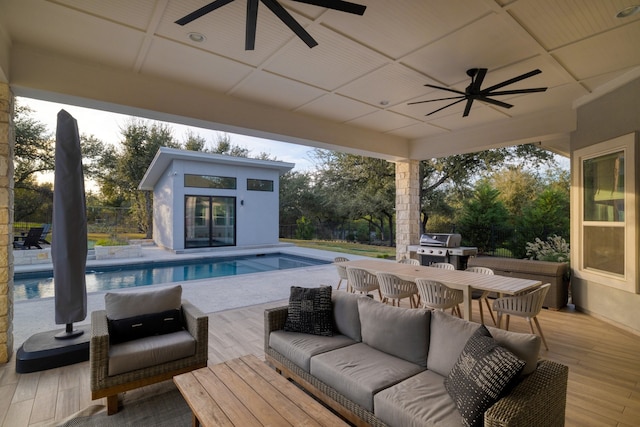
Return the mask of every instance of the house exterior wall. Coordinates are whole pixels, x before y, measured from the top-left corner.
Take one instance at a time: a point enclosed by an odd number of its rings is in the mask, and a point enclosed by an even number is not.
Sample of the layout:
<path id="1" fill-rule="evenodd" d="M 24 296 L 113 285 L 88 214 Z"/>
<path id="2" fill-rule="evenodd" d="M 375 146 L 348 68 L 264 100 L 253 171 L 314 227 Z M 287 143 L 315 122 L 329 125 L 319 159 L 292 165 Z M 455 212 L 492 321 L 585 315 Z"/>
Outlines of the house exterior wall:
<path id="1" fill-rule="evenodd" d="M 185 226 L 185 196 L 213 196 L 236 197 L 236 247 L 278 244 L 279 220 L 279 174 L 278 170 L 252 166 L 217 164 L 174 159 L 154 188 L 154 241 L 160 246 L 175 250 L 185 250 L 184 232 Z M 224 176 L 237 178 L 237 188 L 233 190 L 184 187 L 184 174 Z M 273 180 L 274 188 L 273 192 L 247 190 L 247 178 Z"/>
<path id="2" fill-rule="evenodd" d="M 171 172 L 171 166 L 158 181 L 153 192 L 153 239 L 156 245 L 165 248 L 174 248 L 176 240 L 175 236 L 174 223 L 177 214 L 173 207 L 173 202 L 177 181 Z"/>
<path id="3" fill-rule="evenodd" d="M 624 135 L 640 131 L 640 78 L 617 89 L 578 108 L 577 113 L 577 129 L 571 136 L 571 151 L 573 157 L 575 150 L 583 148 Z M 572 290 L 572 299 L 577 308 L 640 335 L 640 295 L 608 286 L 605 279 L 601 281 L 580 279 L 574 275 L 571 282 Z M 640 163 L 638 142 L 636 137 L 636 159 L 625 159 L 625 165 L 628 169 L 635 163 L 636 178 L 640 172 L 637 167 Z M 573 181 L 572 192 L 582 190 L 577 176 L 579 171 L 572 168 Z M 637 238 L 640 224 L 636 223 L 633 230 L 626 230 L 627 238 Z M 576 206 L 572 206 L 572 216 L 576 214 Z M 640 199 L 638 195 L 638 185 L 636 191 L 636 199 Z M 635 206 L 637 214 L 639 206 Z M 573 253 L 577 248 L 572 248 Z"/>

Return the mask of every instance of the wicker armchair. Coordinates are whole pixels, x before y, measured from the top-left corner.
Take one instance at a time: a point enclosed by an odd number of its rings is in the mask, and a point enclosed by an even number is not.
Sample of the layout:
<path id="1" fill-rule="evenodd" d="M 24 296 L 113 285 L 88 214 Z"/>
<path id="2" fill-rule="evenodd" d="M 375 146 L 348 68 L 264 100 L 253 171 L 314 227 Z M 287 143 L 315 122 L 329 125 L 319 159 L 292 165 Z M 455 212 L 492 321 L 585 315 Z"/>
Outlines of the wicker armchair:
<path id="1" fill-rule="evenodd" d="M 415 282 L 404 280 L 395 275 L 387 273 L 376 273 L 382 296 L 382 302 L 387 302 L 387 300 L 391 299 L 393 305 L 400 305 L 400 300 L 404 298 L 409 298 L 410 305 L 411 309 L 417 306 L 414 300 L 414 297 L 418 292 Z"/>
<path id="2" fill-rule="evenodd" d="M 500 327 L 503 313 L 507 315 L 505 329 L 508 330 L 509 324 L 509 316 L 513 315 L 525 318 L 529 324 L 532 334 L 536 334 L 531 320 L 533 319 L 536 325 L 546 350 L 548 350 L 548 346 L 540 326 L 537 316 L 542 308 L 544 300 L 552 284 L 547 283 L 529 292 L 524 294 L 499 298 L 494 301 L 493 308 L 498 314 L 498 327 Z"/>
<path id="3" fill-rule="evenodd" d="M 193 305 L 183 300 L 181 309 L 184 327 L 196 341 L 195 355 L 157 365 L 109 376 L 109 358 L 110 340 L 106 310 L 95 311 L 91 313 L 90 368 L 90 377 L 92 400 L 107 397 L 107 414 L 112 415 L 118 411 L 118 394 L 130 390 L 170 379 L 176 375 L 207 366 L 208 352 L 208 317 Z"/>
<path id="4" fill-rule="evenodd" d="M 396 261 L 401 264 L 417 265 L 421 265 L 420 264 L 419 260 L 410 258 L 404 258 Z"/>
<path id="5" fill-rule="evenodd" d="M 479 305 L 479 311 L 482 325 L 484 324 L 483 301 L 484 301 L 495 326 L 497 323 L 490 304 L 488 299 L 489 293 L 488 291 L 474 290 L 472 293 L 472 299 L 478 301 Z M 490 275 L 494 275 L 494 271 L 490 268 L 478 266 L 471 266 L 473 267 L 468 267 L 465 271 L 482 274 Z"/>
<path id="6" fill-rule="evenodd" d="M 337 263 L 349 261 L 349 259 L 345 257 L 336 257 L 334 260 L 339 277 L 339 281 L 336 289 L 338 289 L 339 291 L 342 282 L 344 279 L 347 283 L 346 287 L 348 292 L 350 290 L 346 268 L 347 267 L 339 264 Z"/>
<path id="7" fill-rule="evenodd" d="M 349 284 L 354 292 L 358 292 L 366 294 L 373 290 L 378 290 L 380 301 L 383 298 L 381 293 L 379 284 L 376 275 L 370 273 L 366 270 L 354 267 L 347 267 L 347 272 Z"/>
<path id="8" fill-rule="evenodd" d="M 459 306 L 464 301 L 463 291 L 449 288 L 440 282 L 418 278 L 415 282 L 424 308 L 428 308 L 434 310 L 439 310 L 452 309 L 452 314 L 457 314 L 460 318 L 462 315 Z"/>

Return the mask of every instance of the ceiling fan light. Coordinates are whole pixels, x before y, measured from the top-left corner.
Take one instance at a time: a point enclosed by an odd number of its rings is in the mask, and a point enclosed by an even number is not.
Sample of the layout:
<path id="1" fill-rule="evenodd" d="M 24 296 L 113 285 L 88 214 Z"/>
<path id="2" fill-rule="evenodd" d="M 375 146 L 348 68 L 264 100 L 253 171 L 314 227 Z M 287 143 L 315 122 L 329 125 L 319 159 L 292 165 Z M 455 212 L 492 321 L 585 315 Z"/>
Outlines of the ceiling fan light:
<path id="1" fill-rule="evenodd" d="M 621 19 L 624 18 L 640 13 L 640 5 L 634 5 L 625 8 L 617 12 L 616 17 Z"/>
<path id="2" fill-rule="evenodd" d="M 188 34 L 188 38 L 192 41 L 197 43 L 201 43 L 205 41 L 207 37 L 202 34 L 197 32 L 191 32 L 189 33 Z"/>

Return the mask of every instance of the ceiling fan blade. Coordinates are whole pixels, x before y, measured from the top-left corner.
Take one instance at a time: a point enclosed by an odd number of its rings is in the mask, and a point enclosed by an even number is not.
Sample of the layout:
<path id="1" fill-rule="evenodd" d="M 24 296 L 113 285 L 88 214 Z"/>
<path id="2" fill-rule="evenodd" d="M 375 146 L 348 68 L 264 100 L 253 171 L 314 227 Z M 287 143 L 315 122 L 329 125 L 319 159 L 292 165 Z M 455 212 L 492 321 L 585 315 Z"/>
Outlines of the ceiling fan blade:
<path id="1" fill-rule="evenodd" d="M 457 99 L 465 98 L 464 94 L 459 96 L 453 97 L 449 97 L 434 99 L 419 101 L 407 103 L 407 105 L 411 105 L 423 103 L 438 101 L 446 100 Z"/>
<path id="2" fill-rule="evenodd" d="M 366 9 L 366 6 L 350 2 L 339 0 L 294 0 L 294 1 L 318 6 L 340 11 L 359 15 L 363 15 Z"/>
<path id="3" fill-rule="evenodd" d="M 468 98 L 467 101 L 463 115 L 463 117 L 467 117 L 469 114 L 471 107 L 473 103 L 473 98 Z"/>
<path id="4" fill-rule="evenodd" d="M 513 106 L 514 105 L 510 104 L 500 101 L 485 97 L 481 97 L 477 98 L 479 101 L 484 102 L 498 106 L 505 108 L 512 108 Z"/>
<path id="5" fill-rule="evenodd" d="M 211 12 L 235 0 L 217 0 L 210 3 L 179 19 L 174 22 L 182 26 L 183 26 Z"/>
<path id="6" fill-rule="evenodd" d="M 276 0 L 260 0 L 284 23 L 301 39 L 306 43 L 308 47 L 312 48 L 318 44 L 315 40 Z"/>
<path id="7" fill-rule="evenodd" d="M 485 77 L 487 72 L 487 68 L 479 68 L 478 70 L 477 68 L 477 73 L 473 79 L 471 86 L 471 90 L 470 88 L 471 93 L 479 93 L 480 91 L 481 85 Z"/>
<path id="8" fill-rule="evenodd" d="M 496 85 L 483 89 L 480 93 L 485 95 L 489 92 L 517 82 L 528 78 L 541 73 L 541 70 L 537 69 L 521 75 L 505 81 Z"/>
<path id="9" fill-rule="evenodd" d="M 255 50 L 255 45 L 256 35 L 257 19 L 259 0 L 247 0 L 247 6 L 246 29 L 245 46 L 245 50 Z"/>
<path id="10" fill-rule="evenodd" d="M 528 88 L 530 89 L 511 90 L 492 92 L 484 94 L 482 95 L 487 96 L 508 95 L 516 94 L 529 93 L 544 92 L 548 89 L 546 88 Z"/>
<path id="11" fill-rule="evenodd" d="M 447 108 L 461 102 L 465 100 L 465 98 L 463 98 L 459 100 L 449 104 L 445 106 L 426 114 L 426 116 L 429 116 Z"/>
<path id="12" fill-rule="evenodd" d="M 429 84 L 425 84 L 424 86 L 433 88 L 447 91 L 455 93 L 466 96 L 466 93 L 464 92 L 449 88 L 438 86 L 433 85 Z"/>

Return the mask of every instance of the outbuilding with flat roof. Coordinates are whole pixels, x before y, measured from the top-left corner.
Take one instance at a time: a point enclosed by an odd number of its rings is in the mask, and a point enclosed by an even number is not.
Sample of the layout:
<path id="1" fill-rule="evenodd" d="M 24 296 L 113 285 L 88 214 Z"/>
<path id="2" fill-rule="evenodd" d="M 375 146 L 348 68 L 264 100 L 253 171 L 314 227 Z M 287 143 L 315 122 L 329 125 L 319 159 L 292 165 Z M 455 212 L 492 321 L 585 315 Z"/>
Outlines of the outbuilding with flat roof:
<path id="1" fill-rule="evenodd" d="M 279 177 L 294 167 L 294 163 L 246 158 L 161 147 L 146 172 L 138 188 L 142 190 L 153 191 L 153 240 L 158 246 L 177 251 L 196 248 L 227 247 L 248 247 L 279 244 Z"/>

